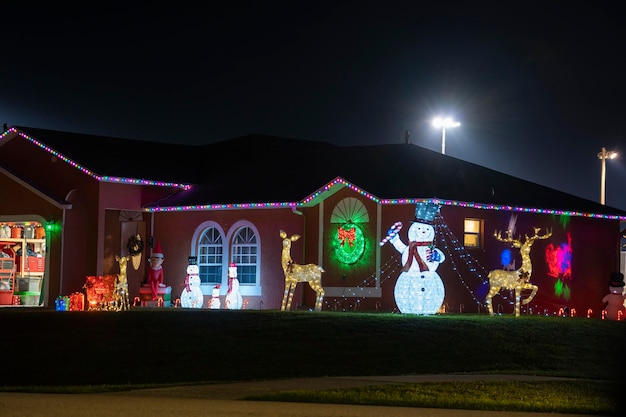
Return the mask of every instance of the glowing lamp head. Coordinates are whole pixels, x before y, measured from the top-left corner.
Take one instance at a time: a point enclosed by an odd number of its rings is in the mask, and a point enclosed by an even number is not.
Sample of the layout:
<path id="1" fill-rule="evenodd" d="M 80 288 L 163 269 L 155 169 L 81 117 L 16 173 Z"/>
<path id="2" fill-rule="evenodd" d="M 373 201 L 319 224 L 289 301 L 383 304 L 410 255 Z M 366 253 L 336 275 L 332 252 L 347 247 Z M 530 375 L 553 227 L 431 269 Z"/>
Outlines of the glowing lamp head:
<path id="1" fill-rule="evenodd" d="M 434 127 L 439 129 L 442 128 L 451 128 L 460 126 L 460 122 L 453 121 L 453 119 L 449 117 L 444 118 L 440 117 L 437 117 L 433 119 L 432 124 Z"/>
<path id="2" fill-rule="evenodd" d="M 614 159 L 618 157 L 618 152 L 614 151 L 608 151 L 604 148 L 602 148 L 602 151 L 597 154 L 598 158 L 602 160 L 609 159 Z"/>

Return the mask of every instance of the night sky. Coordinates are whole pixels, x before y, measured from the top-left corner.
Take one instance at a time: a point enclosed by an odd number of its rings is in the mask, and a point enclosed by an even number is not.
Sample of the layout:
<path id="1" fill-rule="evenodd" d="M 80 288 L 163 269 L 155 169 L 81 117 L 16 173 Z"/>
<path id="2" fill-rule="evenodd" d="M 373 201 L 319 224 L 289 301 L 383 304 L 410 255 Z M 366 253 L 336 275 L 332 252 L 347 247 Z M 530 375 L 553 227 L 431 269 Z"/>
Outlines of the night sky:
<path id="1" fill-rule="evenodd" d="M 607 161 L 606 204 L 626 211 L 626 47 L 626 28 L 619 1 L 451 1 L 441 2 L 403 1 L 231 1 L 195 2 L 39 2 L 10 1 L 1 3 L 3 60 L 0 66 L 0 123 L 127 138 L 182 143 L 210 143 L 254 133 L 332 142 L 342 146 L 404 143 L 404 132 L 409 130 L 411 143 L 441 152 L 441 132 L 430 125 L 433 115 L 446 114 L 461 122 L 461 127 L 446 132 L 446 154 L 599 202 L 601 163 L 597 156 L 603 147 L 620 152 L 622 157 Z"/>

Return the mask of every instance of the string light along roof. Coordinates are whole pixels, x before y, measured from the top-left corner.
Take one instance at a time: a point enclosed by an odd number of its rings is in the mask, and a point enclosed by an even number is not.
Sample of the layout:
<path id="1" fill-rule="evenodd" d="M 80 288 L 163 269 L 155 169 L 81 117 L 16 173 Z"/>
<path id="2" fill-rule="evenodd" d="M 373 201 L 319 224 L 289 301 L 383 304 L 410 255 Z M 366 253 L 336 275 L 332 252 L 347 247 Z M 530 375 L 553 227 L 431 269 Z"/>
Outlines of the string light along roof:
<path id="1" fill-rule="evenodd" d="M 251 135 L 206 145 L 177 145 L 18 127 L 9 129 L 0 136 L 0 141 L 9 133 L 16 132 L 23 138 L 100 181 L 173 187 L 180 189 L 167 198 L 143 207 L 146 212 L 158 212 L 308 207 L 346 187 L 379 204 L 413 204 L 424 201 L 431 201 L 443 205 L 483 209 L 619 220 L 626 220 L 625 212 L 423 148 L 412 144 L 400 144 L 348 147 L 340 147 L 324 142 L 306 141 L 262 135 Z M 96 152 L 77 152 L 77 142 L 98 144 Z M 145 180 L 156 176 L 143 175 L 157 164 L 162 180 Z M 121 148 L 125 150 L 122 164 L 115 157 Z M 135 175 L 116 175 L 132 171 Z M 178 182 L 174 178 L 188 180 Z M 137 157 L 143 151 L 145 155 Z"/>
<path id="2" fill-rule="evenodd" d="M 433 203 L 441 205 L 487 210 L 504 211 L 581 217 L 626 221 L 626 215 L 613 215 L 561 210 L 525 207 L 506 205 L 483 204 L 471 202 L 465 202 L 432 198 L 381 199 L 369 193 L 341 178 L 337 178 L 299 202 L 287 202 L 277 203 L 273 202 L 259 203 L 224 204 L 213 204 L 193 206 L 155 207 L 144 209 L 148 212 L 202 211 L 209 210 L 252 209 L 282 208 L 286 207 L 297 208 L 310 206 L 312 202 L 321 199 L 324 193 L 331 193 L 338 188 L 347 187 L 367 198 L 381 205 L 400 205 L 407 204 L 414 205 L 418 203 Z"/>
<path id="3" fill-rule="evenodd" d="M 79 170 L 85 174 L 99 181 L 116 183 L 170 187 L 184 189 L 190 188 L 190 184 L 181 183 L 111 175 L 103 174 L 104 171 L 99 171 L 97 166 L 94 168 L 95 163 L 93 158 L 89 158 L 83 163 L 77 161 L 80 159 L 80 154 L 90 153 L 98 156 L 99 160 L 104 162 L 101 168 L 104 170 L 113 169 L 111 165 L 115 166 L 116 159 L 119 165 L 121 159 L 126 162 L 135 169 L 140 158 L 135 158 L 129 161 L 127 156 L 133 154 L 133 148 L 130 144 L 134 141 L 114 138 L 103 138 L 102 141 L 120 141 L 124 144 L 115 149 L 116 155 L 108 155 L 102 152 L 101 147 L 93 147 L 86 144 L 85 141 L 71 148 L 63 147 L 63 151 L 59 151 L 50 145 L 48 141 L 54 141 L 52 134 L 44 134 L 45 142 L 35 138 L 21 129 L 12 127 L 10 128 L 0 136 L 0 140 L 11 133 L 16 133 L 22 138 L 30 142 L 49 153 L 58 159 Z M 54 133 L 67 135 L 69 139 L 75 134 L 53 131 Z M 143 150 L 144 153 L 152 152 L 146 144 Z M 77 154 L 78 158 L 73 158 L 67 155 L 67 153 L 73 153 Z M 26 130 L 36 130 L 38 129 L 22 128 Z M 74 151 L 67 152 L 68 149 L 74 149 Z M 90 145 L 93 145 L 95 141 L 91 141 Z M 107 159 L 110 163 L 106 163 Z"/>

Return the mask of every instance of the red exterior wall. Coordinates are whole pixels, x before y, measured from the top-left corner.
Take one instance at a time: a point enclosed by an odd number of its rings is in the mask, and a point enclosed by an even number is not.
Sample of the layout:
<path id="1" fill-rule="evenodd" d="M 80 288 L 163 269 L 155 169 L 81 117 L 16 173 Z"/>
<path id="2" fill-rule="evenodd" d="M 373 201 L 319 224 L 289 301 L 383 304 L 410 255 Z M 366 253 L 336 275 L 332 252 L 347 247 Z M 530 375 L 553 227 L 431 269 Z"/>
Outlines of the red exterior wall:
<path id="1" fill-rule="evenodd" d="M 592 316 L 601 317 L 602 298 L 608 291 L 607 282 L 611 272 L 619 269 L 619 221 L 530 213 L 525 213 L 446 206 L 441 206 L 442 224 L 436 228 L 436 245 L 446 254 L 446 260 L 436 269 L 444 283 L 446 295 L 443 303 L 447 312 L 486 313 L 485 298 L 489 288 L 487 276 L 491 270 L 503 268 L 500 257 L 503 250 L 510 248 L 516 270 L 522 265 L 519 250 L 494 238 L 494 231 L 506 231 L 514 218 L 514 237 L 525 241 L 525 235 L 533 236 L 535 227 L 540 228 L 537 235 L 545 235 L 549 229 L 552 234 L 549 238 L 535 240 L 531 249 L 532 273 L 530 281 L 540 288 L 530 304 L 522 310 L 527 314 L 553 314 L 562 309 L 574 310 L 578 316 L 587 316 L 589 309 Z M 322 276 L 323 287 L 375 287 L 376 272 L 376 256 L 380 256 L 380 297 L 325 296 L 323 309 L 334 310 L 397 311 L 393 291 L 402 266 L 399 253 L 389 244 L 379 247 L 379 239 L 385 236 L 390 226 L 398 221 L 402 222 L 401 239 L 407 243 L 406 233 L 414 217 L 415 204 L 383 205 L 379 231 L 377 231 L 376 203 L 346 187 L 323 201 L 322 265 L 326 271 Z M 338 224 L 330 224 L 330 216 L 336 204 L 346 197 L 356 197 L 365 205 L 369 215 L 369 222 L 360 225 L 366 238 L 366 250 L 357 263 L 350 265 L 341 264 L 333 256 L 333 242 Z M 306 256 L 302 263 L 318 263 L 316 232 L 319 227 L 319 216 L 310 209 L 302 209 L 306 214 Z M 463 243 L 465 218 L 481 219 L 484 225 L 482 248 L 465 249 Z M 514 292 L 503 290 L 493 298 L 494 311 L 506 314 L 514 314 Z M 557 252 L 570 260 L 569 271 L 555 271 L 553 262 Z M 303 306 L 314 306 L 315 293 L 303 284 Z M 527 291 L 522 294 L 522 299 L 530 295 Z"/>
<path id="2" fill-rule="evenodd" d="M 82 291 L 86 275 L 103 275 L 105 262 L 104 247 L 111 244 L 106 239 L 105 210 L 109 208 L 132 210 L 140 210 L 142 204 L 150 198 L 159 198 L 173 191 L 167 188 L 100 182 L 23 138 L 16 137 L 10 140 L 5 138 L 0 151 L 0 160 L 3 166 L 18 174 L 19 178 L 37 187 L 43 194 L 52 196 L 59 201 L 65 200 L 71 204 L 71 208 L 63 210 L 5 176 L 0 174 L 1 196 L 6 195 L 2 200 L 0 215 L 37 215 L 46 220 L 54 220 L 57 227 L 47 235 L 48 263 L 44 280 L 45 305 L 53 306 L 58 296 Z M 119 221 L 115 227 L 111 227 L 119 229 Z M 109 273 L 119 272 L 115 269 Z"/>
<path id="3" fill-rule="evenodd" d="M 172 285 L 172 299 L 179 297 L 184 285 L 188 258 L 192 253 L 193 237 L 203 223 L 210 221 L 217 222 L 227 234 L 236 223 L 244 220 L 254 224 L 259 233 L 260 255 L 260 275 L 262 295 L 244 297 L 244 301 L 249 309 L 280 309 L 284 288 L 284 275 L 281 264 L 282 240 L 280 236 L 281 228 L 290 235 L 297 234 L 303 235 L 304 219 L 302 215 L 295 213 L 289 208 L 271 209 L 196 211 L 154 213 L 154 228 L 152 233 L 155 242 L 160 240 L 164 253 L 164 273 L 166 285 Z M 297 253 L 302 251 L 301 240 L 294 243 L 292 250 L 294 260 L 298 259 Z M 210 289 L 205 289 L 205 307 L 210 295 Z M 227 289 L 222 287 L 222 297 Z M 299 301 L 295 300 L 294 305 Z"/>
<path id="4" fill-rule="evenodd" d="M 299 234 L 301 238 L 293 243 L 291 255 L 295 262 L 320 264 L 326 271 L 322 276 L 323 286 L 330 288 L 379 288 L 379 295 L 366 297 L 327 295 L 323 306 L 324 310 L 396 311 L 393 290 L 401 268 L 398 252 L 390 245 L 377 245 L 391 225 L 400 220 L 404 225 L 399 237 L 405 242 L 407 229 L 414 217 L 415 204 L 382 205 L 347 187 L 318 197 L 313 206 L 293 210 L 289 208 L 142 213 L 142 227 L 147 237 L 161 242 L 165 255 L 165 283 L 172 286 L 173 299 L 178 297 L 183 287 L 189 255 L 194 254 L 197 233 L 208 220 L 217 223 L 228 236 L 238 222 L 247 221 L 257 229 L 260 248 L 260 279 L 263 295 L 247 297 L 247 309 L 280 309 L 284 288 L 284 276 L 281 265 L 281 229 L 289 235 Z M 575 310 L 578 316 L 601 317 L 602 298 L 608 291 L 608 274 L 619 269 L 620 222 L 612 220 L 476 209 L 457 206 L 442 206 L 436 244 L 446 255 L 446 260 L 436 269 L 444 282 L 446 294 L 444 304 L 447 312 L 485 313 L 484 302 L 489 271 L 501 268 L 500 253 L 508 246 L 492 237 L 495 230 L 506 230 L 515 216 L 515 237 L 533 233 L 535 226 L 543 233 L 550 228 L 552 237 L 534 242 L 530 256 L 533 268 L 531 282 L 539 287 L 538 294 L 522 313 L 553 314 L 564 308 Z M 119 214 L 122 210 L 139 211 L 142 205 L 171 191 L 171 189 L 99 182 L 27 141 L 19 138 L 3 144 L 0 154 L 1 164 L 37 186 L 43 193 L 71 203 L 72 208 L 65 211 L 4 175 L 0 175 L 1 216 L 28 215 L 57 221 L 61 227 L 47 236 L 49 253 L 44 284 L 47 305 L 53 305 L 56 297 L 81 290 L 86 276 L 119 272 L 114 256 L 125 254 Z M 361 259 L 350 265 L 338 263 L 335 254 L 337 223 L 331 223 L 332 211 L 345 198 L 357 198 L 366 209 L 369 220 L 359 224 L 365 238 L 365 250 Z M 478 250 L 462 248 L 464 218 L 480 219 L 484 222 L 483 245 Z M 141 268 L 137 271 L 129 270 L 129 287 L 131 298 L 138 295 L 138 289 L 146 274 L 149 252 L 147 238 Z M 305 283 L 299 285 L 291 308 L 313 308 L 315 295 Z M 570 260 L 570 273 L 555 273 L 547 255 L 565 251 Z M 512 314 L 512 294 L 505 290 L 493 298 L 495 311 Z M 521 262 L 517 250 L 512 249 L 517 269 Z"/>

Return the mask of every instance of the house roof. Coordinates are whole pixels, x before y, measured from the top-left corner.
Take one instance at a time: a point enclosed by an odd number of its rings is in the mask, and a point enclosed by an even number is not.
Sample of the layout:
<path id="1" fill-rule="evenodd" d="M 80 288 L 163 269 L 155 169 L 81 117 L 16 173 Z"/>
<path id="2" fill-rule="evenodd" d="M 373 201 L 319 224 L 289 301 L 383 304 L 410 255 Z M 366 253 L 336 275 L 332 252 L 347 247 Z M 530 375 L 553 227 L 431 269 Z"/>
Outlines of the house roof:
<path id="1" fill-rule="evenodd" d="M 182 145 L 89 135 L 24 127 L 14 127 L 24 134 L 42 143 L 99 175 L 191 184 L 191 188 L 182 190 L 159 202 L 157 207 L 173 207 L 231 205 L 255 203 L 299 203 L 339 177 L 379 199 L 387 200 L 404 199 L 438 199 L 487 205 L 521 207 L 607 215 L 626 216 L 626 212 L 521 179 L 415 145 L 402 143 L 385 145 L 341 147 L 328 143 L 254 134 L 205 145 Z M 156 203 L 146 208 L 157 208 Z"/>
<path id="2" fill-rule="evenodd" d="M 132 178 L 160 181 L 175 182 L 194 183 L 193 171 L 189 170 L 189 161 L 193 159 L 197 152 L 198 146 L 163 143 L 94 135 L 18 126 L 13 127 L 31 138 L 39 142 L 98 175 L 109 177 Z"/>

